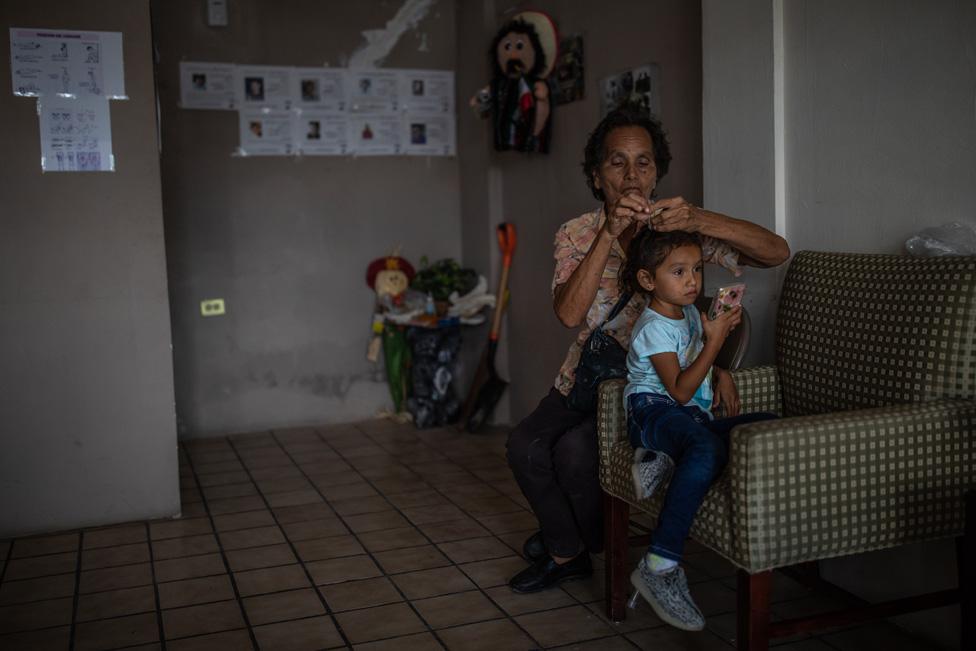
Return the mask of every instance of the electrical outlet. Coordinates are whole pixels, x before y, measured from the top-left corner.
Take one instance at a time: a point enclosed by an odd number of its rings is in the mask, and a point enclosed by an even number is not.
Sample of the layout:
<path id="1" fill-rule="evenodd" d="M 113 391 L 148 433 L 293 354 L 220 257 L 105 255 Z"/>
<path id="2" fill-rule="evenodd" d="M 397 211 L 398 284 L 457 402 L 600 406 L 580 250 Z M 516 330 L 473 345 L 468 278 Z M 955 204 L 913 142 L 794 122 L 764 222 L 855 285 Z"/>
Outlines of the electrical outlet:
<path id="1" fill-rule="evenodd" d="M 225 304 L 223 299 L 218 298 L 216 299 L 208 299 L 201 301 L 200 306 L 201 314 L 203 317 L 225 315 Z"/>

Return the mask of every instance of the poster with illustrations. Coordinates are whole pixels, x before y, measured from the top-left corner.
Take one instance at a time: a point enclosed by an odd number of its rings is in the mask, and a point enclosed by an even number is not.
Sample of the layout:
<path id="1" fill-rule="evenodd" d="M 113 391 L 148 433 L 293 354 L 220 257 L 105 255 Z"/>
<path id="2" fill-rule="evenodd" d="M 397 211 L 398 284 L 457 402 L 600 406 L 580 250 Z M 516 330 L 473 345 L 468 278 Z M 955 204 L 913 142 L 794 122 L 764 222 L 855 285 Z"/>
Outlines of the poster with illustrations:
<path id="1" fill-rule="evenodd" d="M 281 66 L 236 66 L 236 77 L 237 106 L 243 109 L 260 108 L 271 110 L 287 110 L 291 108 L 292 100 L 292 92 L 291 79 L 293 68 Z"/>
<path id="2" fill-rule="evenodd" d="M 454 73 L 450 71 L 420 70 L 396 70 L 399 76 L 398 83 L 398 108 L 403 111 L 413 113 L 454 114 Z"/>
<path id="3" fill-rule="evenodd" d="M 637 106 L 644 112 L 660 117 L 660 70 L 657 64 L 648 64 L 601 80 L 600 86 L 601 94 L 601 114 L 605 115 L 618 106 L 624 103 L 629 103 Z"/>
<path id="4" fill-rule="evenodd" d="M 302 67 L 294 69 L 292 76 L 292 108 L 323 110 L 334 112 L 342 112 L 346 110 L 346 98 L 345 94 L 347 71 L 343 69 L 317 68 Z"/>
<path id="5" fill-rule="evenodd" d="M 402 114 L 389 112 L 385 113 L 361 114 L 347 114 L 347 143 L 350 153 L 357 155 L 395 155 L 401 153 L 400 142 L 400 135 L 402 120 Z"/>
<path id="6" fill-rule="evenodd" d="M 112 99 L 128 99 L 125 93 L 122 51 L 122 34 L 117 32 L 90 32 L 69 30 L 10 28 L 11 72 L 13 94 L 20 96 L 50 96 L 81 97 L 100 96 Z"/>
<path id="7" fill-rule="evenodd" d="M 344 155 L 348 153 L 347 140 L 347 116 L 343 114 L 334 112 L 310 109 L 296 111 L 296 117 L 294 124 L 293 144 L 298 153 L 307 156 L 336 155 Z"/>
<path id="8" fill-rule="evenodd" d="M 403 117 L 400 136 L 401 152 L 406 155 L 427 156 L 454 156 L 456 152 L 455 120 L 453 115 L 418 114 L 406 113 Z"/>
<path id="9" fill-rule="evenodd" d="M 87 172 L 114 171 L 109 103 L 106 97 L 65 98 L 54 95 L 44 95 L 37 100 L 40 126 L 41 156 L 41 167 L 43 172 Z"/>
<path id="10" fill-rule="evenodd" d="M 399 75 L 397 71 L 385 70 L 350 70 L 348 74 L 348 86 L 347 90 L 348 110 L 357 113 L 379 113 L 390 112 L 398 110 L 398 96 Z"/>
<path id="11" fill-rule="evenodd" d="M 291 111 L 283 111 L 256 109 L 239 110 L 239 128 L 240 136 L 239 155 L 247 156 L 290 155 L 294 153 L 293 136 L 295 113 Z"/>
<path id="12" fill-rule="evenodd" d="M 234 110 L 237 105 L 235 86 L 235 65 L 228 64 L 180 61 L 181 108 L 191 109 Z"/>
<path id="13" fill-rule="evenodd" d="M 584 70 L 583 39 L 581 35 L 575 35 L 562 40 L 560 44 L 559 53 L 554 70 L 550 78 L 553 89 L 553 103 L 558 104 L 563 104 L 583 99 L 584 95 Z"/>

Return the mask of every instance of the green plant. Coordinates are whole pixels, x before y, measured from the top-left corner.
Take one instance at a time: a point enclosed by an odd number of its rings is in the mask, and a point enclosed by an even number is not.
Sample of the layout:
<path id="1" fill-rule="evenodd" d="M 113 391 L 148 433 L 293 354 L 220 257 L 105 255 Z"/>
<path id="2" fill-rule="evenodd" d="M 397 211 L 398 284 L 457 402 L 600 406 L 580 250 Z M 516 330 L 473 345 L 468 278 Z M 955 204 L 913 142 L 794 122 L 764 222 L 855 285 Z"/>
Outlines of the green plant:
<path id="1" fill-rule="evenodd" d="M 416 274 L 411 284 L 412 288 L 425 293 L 430 293 L 436 301 L 446 301 L 451 293 L 456 291 L 461 295 L 468 293 L 477 285 L 478 275 L 473 269 L 463 268 L 454 260 L 449 257 L 430 264 L 426 256 L 422 256 L 421 261 L 421 268 Z"/>

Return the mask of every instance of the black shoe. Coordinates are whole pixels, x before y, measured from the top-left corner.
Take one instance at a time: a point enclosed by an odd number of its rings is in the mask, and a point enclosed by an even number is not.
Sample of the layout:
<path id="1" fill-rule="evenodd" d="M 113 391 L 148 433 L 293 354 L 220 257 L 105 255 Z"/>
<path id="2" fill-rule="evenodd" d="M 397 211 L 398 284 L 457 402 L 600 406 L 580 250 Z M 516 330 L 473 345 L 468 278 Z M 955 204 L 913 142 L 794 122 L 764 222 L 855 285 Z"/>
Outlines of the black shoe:
<path id="1" fill-rule="evenodd" d="M 564 581 L 589 577 L 592 573 L 592 567 L 589 554 L 584 551 L 571 561 L 561 565 L 557 564 L 552 558 L 547 556 L 534 562 L 531 566 L 515 575 L 509 582 L 510 589 L 517 593 L 534 593 L 552 587 Z"/>
<path id="2" fill-rule="evenodd" d="M 528 560 L 533 563 L 541 558 L 548 557 L 548 553 L 543 539 L 542 532 L 538 531 L 527 539 L 523 546 L 523 556 Z"/>

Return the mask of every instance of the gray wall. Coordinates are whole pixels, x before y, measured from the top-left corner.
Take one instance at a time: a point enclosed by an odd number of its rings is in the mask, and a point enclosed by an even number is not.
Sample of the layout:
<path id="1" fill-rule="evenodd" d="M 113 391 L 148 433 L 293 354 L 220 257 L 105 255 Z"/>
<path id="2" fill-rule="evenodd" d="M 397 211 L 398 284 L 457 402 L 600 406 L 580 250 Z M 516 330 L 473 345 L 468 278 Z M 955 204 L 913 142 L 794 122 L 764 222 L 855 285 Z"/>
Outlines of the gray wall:
<path id="1" fill-rule="evenodd" d="M 157 147 L 148 1 L 107 0 L 97 3 L 69 3 L 46 0 L 7 0 L 0 5 L 0 51 L 9 53 L 9 27 L 122 31 L 128 101 L 110 102 L 116 173 L 40 173 L 38 120 L 34 99 L 12 97 L 8 58 L 0 68 L 0 139 L 4 144 L 4 172 L 0 177 L 0 370 L 0 538 L 28 533 L 172 515 L 179 511 L 176 430 Z"/>
<path id="2" fill-rule="evenodd" d="M 586 99 L 554 108 L 551 151 L 547 156 L 492 152 L 490 125 L 478 119 L 470 110 L 459 112 L 463 198 L 463 248 L 466 260 L 495 259 L 494 224 L 502 219 L 516 223 L 519 240 L 511 275 L 511 300 L 507 336 L 511 383 L 509 421 L 516 422 L 530 411 L 551 386 L 574 333 L 562 326 L 553 314 L 550 289 L 553 267 L 553 237 L 560 224 L 598 205 L 587 188 L 580 169 L 586 137 L 601 118 L 597 88 L 599 79 L 645 63 L 659 63 L 662 71 L 662 119 L 670 137 L 674 160 L 668 175 L 659 186 L 659 196 L 682 195 L 695 203 L 701 203 L 701 66 L 700 11 L 698 4 L 675 0 L 660 2 L 623 1 L 605 4 L 553 0 L 531 3 L 531 7 L 553 15 L 561 35 L 584 34 Z M 506 6 L 484 3 L 483 13 L 467 6 L 459 26 L 458 97 L 468 98 L 489 80 L 487 47 L 504 18 L 527 5 Z"/>
<path id="3" fill-rule="evenodd" d="M 205 1 L 168 0 L 152 3 L 159 54 L 158 68 L 163 141 L 162 173 L 174 336 L 174 360 L 181 436 L 195 436 L 303 424 L 361 420 L 392 404 L 381 368 L 365 360 L 374 295 L 364 282 L 366 264 L 399 245 L 408 260 L 461 256 L 458 163 L 456 158 L 359 157 L 230 157 L 238 142 L 236 112 L 180 110 L 178 68 L 180 59 L 297 66 L 342 65 L 364 40 L 362 30 L 382 28 L 404 2 L 347 2 L 239 0 L 230 4 L 230 25 L 225 28 L 206 28 Z M 402 37 L 382 66 L 391 68 L 455 69 L 455 9 L 452 0 L 438 0 L 424 19 Z M 226 299 L 227 316 L 201 318 L 198 302 L 215 296 Z"/>

